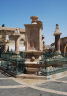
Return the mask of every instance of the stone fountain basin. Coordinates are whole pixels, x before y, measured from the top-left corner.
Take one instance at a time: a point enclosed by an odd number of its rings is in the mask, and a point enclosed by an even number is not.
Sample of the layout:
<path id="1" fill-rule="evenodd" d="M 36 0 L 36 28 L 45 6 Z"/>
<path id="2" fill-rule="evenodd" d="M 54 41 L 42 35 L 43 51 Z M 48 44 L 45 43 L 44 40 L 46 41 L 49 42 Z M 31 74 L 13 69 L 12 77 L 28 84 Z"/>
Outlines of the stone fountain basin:
<path id="1" fill-rule="evenodd" d="M 35 73 L 40 71 L 40 68 L 26 68 L 27 73 L 28 72 Z"/>
<path id="2" fill-rule="evenodd" d="M 25 62 L 25 67 L 27 67 L 31 68 L 29 67 L 34 68 L 40 68 L 41 66 L 42 65 L 38 63 L 40 62 Z"/>
<path id="3" fill-rule="evenodd" d="M 42 51 L 25 51 L 26 54 L 31 55 L 41 55 Z"/>
<path id="4" fill-rule="evenodd" d="M 27 74 L 32 73 L 34 74 L 40 70 L 41 64 L 39 63 L 41 54 L 43 52 L 35 50 L 34 51 L 30 50 L 32 51 L 25 51 L 25 52 L 27 55 L 27 59 L 30 59 L 30 61 L 27 61 L 26 59 L 25 65 L 26 73 L 29 73 Z M 32 60 L 32 58 L 33 57 L 36 59 Z M 37 61 L 37 59 L 38 59 L 38 60 Z"/>
<path id="5" fill-rule="evenodd" d="M 41 64 L 38 63 L 40 62 L 25 62 L 25 65 L 26 73 L 30 74 L 28 73 L 35 73 L 40 71 Z"/>

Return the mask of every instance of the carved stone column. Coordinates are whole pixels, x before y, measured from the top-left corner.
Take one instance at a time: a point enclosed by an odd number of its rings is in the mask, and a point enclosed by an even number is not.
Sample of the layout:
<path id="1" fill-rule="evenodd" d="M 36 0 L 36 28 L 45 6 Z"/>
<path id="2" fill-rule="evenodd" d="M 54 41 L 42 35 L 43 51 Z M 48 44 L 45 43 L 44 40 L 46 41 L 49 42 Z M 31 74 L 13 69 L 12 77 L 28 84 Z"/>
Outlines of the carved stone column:
<path id="1" fill-rule="evenodd" d="M 56 28 L 54 33 L 55 39 L 55 47 L 57 52 L 60 52 L 60 36 L 62 33 L 60 31 L 58 26 L 60 25 L 56 24 Z"/>
<path id="2" fill-rule="evenodd" d="M 19 36 L 15 36 L 15 51 L 18 55 L 19 51 Z"/>
<path id="3" fill-rule="evenodd" d="M 18 54 L 19 54 L 19 41 L 20 33 L 18 27 L 13 35 L 15 38 L 15 53 Z"/>
<path id="4" fill-rule="evenodd" d="M 43 40 L 45 38 L 42 34 L 42 50 L 43 52 L 45 45 L 44 47 L 45 43 Z"/>

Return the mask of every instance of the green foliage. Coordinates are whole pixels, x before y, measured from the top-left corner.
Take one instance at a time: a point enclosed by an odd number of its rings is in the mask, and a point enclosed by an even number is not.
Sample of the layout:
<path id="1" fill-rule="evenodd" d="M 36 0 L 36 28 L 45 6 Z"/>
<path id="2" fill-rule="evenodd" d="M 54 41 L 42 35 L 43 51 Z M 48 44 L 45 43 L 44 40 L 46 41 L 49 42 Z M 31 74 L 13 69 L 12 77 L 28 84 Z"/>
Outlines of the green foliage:
<path id="1" fill-rule="evenodd" d="M 2 27 L 5 27 L 5 24 L 2 24 Z"/>

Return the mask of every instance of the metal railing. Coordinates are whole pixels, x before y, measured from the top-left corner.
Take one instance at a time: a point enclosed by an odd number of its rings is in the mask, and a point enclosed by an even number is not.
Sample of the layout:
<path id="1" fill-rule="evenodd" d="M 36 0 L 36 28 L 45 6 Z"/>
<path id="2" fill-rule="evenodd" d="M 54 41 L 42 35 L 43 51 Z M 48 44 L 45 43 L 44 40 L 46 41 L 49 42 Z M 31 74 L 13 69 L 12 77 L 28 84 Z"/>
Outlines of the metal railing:
<path id="1" fill-rule="evenodd" d="M 41 64 L 41 74 L 45 75 L 46 76 L 47 76 L 58 73 L 65 71 L 67 71 L 67 53 L 59 53 L 53 52 L 55 53 L 42 53 L 41 58 L 41 62 L 40 60 Z"/>
<path id="2" fill-rule="evenodd" d="M 21 54 L 16 54 L 12 52 L 2 52 L 1 57 L 1 67 L 2 67 L 11 72 L 17 75 L 21 73 L 24 73 L 25 67 L 24 62 L 26 61 L 25 58 L 26 55 L 25 52 L 19 53 Z"/>

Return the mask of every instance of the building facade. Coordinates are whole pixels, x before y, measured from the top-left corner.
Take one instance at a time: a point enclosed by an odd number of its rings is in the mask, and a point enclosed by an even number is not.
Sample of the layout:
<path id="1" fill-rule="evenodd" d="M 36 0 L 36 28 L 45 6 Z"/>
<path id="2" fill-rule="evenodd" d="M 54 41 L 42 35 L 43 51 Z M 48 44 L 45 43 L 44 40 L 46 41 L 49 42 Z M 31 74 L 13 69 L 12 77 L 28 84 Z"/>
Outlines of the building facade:
<path id="1" fill-rule="evenodd" d="M 9 27 L 0 27 L 0 46 L 2 47 L 2 46 L 4 46 L 3 48 L 0 48 L 2 52 L 2 49 L 4 50 L 4 47 L 6 49 L 6 51 L 11 51 L 12 50 L 14 51 L 15 50 L 15 39 L 13 35 L 16 29 L 16 28 L 9 28 Z M 20 28 L 20 37 L 19 37 L 19 51 L 24 51 L 25 50 L 25 29 L 22 28 Z M 8 41 L 6 42 L 6 41 Z M 5 47 L 6 47 L 6 48 Z"/>
<path id="2" fill-rule="evenodd" d="M 64 38 L 60 38 L 60 48 L 61 52 L 67 52 L 67 37 L 62 37 Z M 56 45 L 55 44 L 55 42 L 50 45 L 52 46 Z"/>
<path id="3" fill-rule="evenodd" d="M 15 51 L 15 39 L 13 35 L 16 29 L 16 28 L 2 27 L 0 27 L 0 52 L 1 52 L 5 49 L 7 51 L 12 51 L 10 50 Z M 25 32 L 26 34 L 25 29 L 21 28 L 20 28 L 20 32 L 19 43 L 19 51 L 25 51 Z M 44 37 L 45 36 L 41 35 L 42 39 L 42 48 L 43 46 L 43 41 Z"/>

